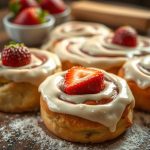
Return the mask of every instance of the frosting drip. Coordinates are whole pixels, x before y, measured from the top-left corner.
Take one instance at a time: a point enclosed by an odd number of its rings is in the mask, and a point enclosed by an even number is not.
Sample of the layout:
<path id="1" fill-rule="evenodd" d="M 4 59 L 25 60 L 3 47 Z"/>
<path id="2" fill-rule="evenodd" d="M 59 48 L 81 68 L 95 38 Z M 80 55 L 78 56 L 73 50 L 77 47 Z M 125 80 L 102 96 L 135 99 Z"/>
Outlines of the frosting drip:
<path id="1" fill-rule="evenodd" d="M 143 89 L 150 87 L 150 55 L 147 56 L 139 58 L 136 58 L 127 62 L 124 66 L 123 68 L 124 68 L 125 79 L 135 81 L 140 88 Z"/>
<path id="2" fill-rule="evenodd" d="M 58 86 L 60 82 L 64 79 L 65 72 L 58 73 L 49 77 L 40 85 L 39 90 L 40 91 L 50 110 L 56 112 L 68 114 L 76 116 L 100 123 L 104 125 L 109 128 L 111 132 L 115 131 L 116 127 L 116 126 L 122 115 L 127 105 L 132 104 L 132 108 L 134 105 L 134 98 L 126 82 L 122 79 L 112 74 L 107 73 L 103 71 L 105 75 L 109 80 L 105 81 L 106 85 L 104 90 L 96 94 L 73 95 L 69 95 L 64 93 Z M 113 90 L 117 87 L 119 91 L 112 101 L 106 104 L 100 105 L 92 105 L 82 104 L 87 100 L 99 101 L 105 98 L 111 97 L 113 94 Z M 75 104 L 69 103 L 60 99 L 60 97 L 70 102 L 73 102 L 77 104 Z M 50 85 L 52 87 L 50 91 L 49 89 Z"/>
<path id="3" fill-rule="evenodd" d="M 16 82 L 27 82 L 38 86 L 48 75 L 50 75 L 55 72 L 55 69 L 60 66 L 60 62 L 57 56 L 56 55 L 45 51 L 41 51 L 36 49 L 31 49 L 31 59 L 32 57 L 30 64 L 20 67 L 13 67 L 3 66 L 1 60 L 0 61 L 0 77 L 3 77 L 9 80 Z"/>

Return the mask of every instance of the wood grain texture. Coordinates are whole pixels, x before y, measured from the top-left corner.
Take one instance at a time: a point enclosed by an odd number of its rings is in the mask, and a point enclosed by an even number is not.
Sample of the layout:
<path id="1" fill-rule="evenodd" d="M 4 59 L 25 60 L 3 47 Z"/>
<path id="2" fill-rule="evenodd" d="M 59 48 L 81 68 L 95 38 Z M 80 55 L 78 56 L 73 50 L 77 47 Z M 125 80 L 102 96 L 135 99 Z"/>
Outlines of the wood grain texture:
<path id="1" fill-rule="evenodd" d="M 72 3 L 72 13 L 75 18 L 76 19 L 88 21 L 100 22 L 108 25 L 118 27 L 116 26 L 126 25 L 130 25 L 139 30 L 143 32 L 147 32 L 150 27 L 150 10 L 147 10 L 130 7 L 124 6 L 106 4 L 102 3 L 92 2 L 86 2 L 82 1 L 84 2 L 76 2 Z"/>

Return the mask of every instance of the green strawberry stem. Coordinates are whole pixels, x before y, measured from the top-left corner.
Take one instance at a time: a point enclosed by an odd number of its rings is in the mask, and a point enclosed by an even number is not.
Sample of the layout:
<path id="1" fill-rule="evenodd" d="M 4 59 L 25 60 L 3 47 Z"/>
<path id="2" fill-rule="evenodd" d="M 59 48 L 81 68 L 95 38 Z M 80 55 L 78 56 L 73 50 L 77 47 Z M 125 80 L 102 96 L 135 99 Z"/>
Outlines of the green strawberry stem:
<path id="1" fill-rule="evenodd" d="M 5 48 L 16 47 L 24 47 L 25 46 L 24 43 L 18 43 L 14 41 L 10 41 L 9 44 L 8 44 L 4 46 Z"/>
<path id="2" fill-rule="evenodd" d="M 42 10 L 43 9 L 37 9 L 37 13 L 40 21 L 40 23 L 42 23 L 46 22 L 46 16 L 48 16 L 48 13 L 47 12 Z"/>
<path id="3" fill-rule="evenodd" d="M 20 10 L 21 9 L 21 5 L 17 2 L 18 1 L 14 2 L 13 1 L 9 3 L 9 10 L 16 15 Z"/>

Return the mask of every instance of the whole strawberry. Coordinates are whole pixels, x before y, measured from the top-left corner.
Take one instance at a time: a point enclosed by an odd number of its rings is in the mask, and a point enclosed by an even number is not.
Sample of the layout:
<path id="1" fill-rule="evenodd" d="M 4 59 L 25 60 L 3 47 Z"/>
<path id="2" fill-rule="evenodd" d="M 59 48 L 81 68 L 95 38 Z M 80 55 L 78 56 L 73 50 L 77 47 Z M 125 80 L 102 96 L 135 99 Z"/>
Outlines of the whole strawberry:
<path id="1" fill-rule="evenodd" d="M 24 9 L 30 7 L 38 7 L 38 4 L 36 0 L 11 0 L 9 4 L 10 11 L 14 13 L 15 14 L 19 13 L 20 12 Z"/>
<path id="2" fill-rule="evenodd" d="M 25 44 L 10 44 L 6 46 L 5 46 L 1 53 L 2 64 L 5 66 L 16 67 L 20 67 L 26 65 L 28 65 L 31 61 L 31 54 L 29 50 L 26 46 L 23 45 Z"/>
<path id="3" fill-rule="evenodd" d="M 39 3 L 42 9 L 46 10 L 47 11 L 51 14 L 57 14 L 61 13 L 65 11 L 66 7 L 65 2 L 64 4 L 63 0 L 39 0 L 40 3 Z"/>
<path id="4" fill-rule="evenodd" d="M 136 47 L 137 43 L 137 32 L 132 27 L 128 26 L 124 26 L 119 28 L 115 31 L 115 32 L 114 36 L 112 40 L 112 43 L 119 45 L 130 47 Z"/>
<path id="5" fill-rule="evenodd" d="M 35 25 L 40 24 L 46 22 L 46 15 L 48 15 L 39 8 L 29 7 L 31 8 L 27 8 L 20 12 L 14 19 L 15 20 L 12 20 L 13 23 L 21 25 Z"/>

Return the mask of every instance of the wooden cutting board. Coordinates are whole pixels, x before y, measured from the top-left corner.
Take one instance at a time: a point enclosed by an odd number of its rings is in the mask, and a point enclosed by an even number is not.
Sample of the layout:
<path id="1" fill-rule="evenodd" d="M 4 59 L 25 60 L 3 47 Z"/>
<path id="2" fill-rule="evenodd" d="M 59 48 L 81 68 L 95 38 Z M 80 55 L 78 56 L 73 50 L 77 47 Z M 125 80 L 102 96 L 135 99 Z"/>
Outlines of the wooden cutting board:
<path id="1" fill-rule="evenodd" d="M 103 23 L 107 25 L 113 26 L 115 27 L 123 25 L 130 25 L 132 26 L 138 30 L 144 32 L 148 32 L 149 29 L 150 31 L 150 10 L 146 10 L 138 8 L 131 7 L 127 6 L 107 4 L 95 2 L 83 1 L 81 2 L 76 2 L 72 3 L 71 8 L 72 6 L 72 13 L 75 19 L 79 20 L 90 21 L 98 22 Z"/>

